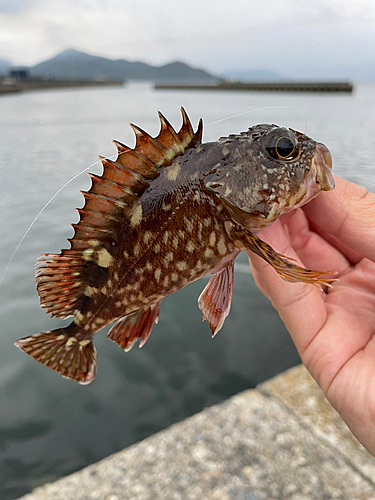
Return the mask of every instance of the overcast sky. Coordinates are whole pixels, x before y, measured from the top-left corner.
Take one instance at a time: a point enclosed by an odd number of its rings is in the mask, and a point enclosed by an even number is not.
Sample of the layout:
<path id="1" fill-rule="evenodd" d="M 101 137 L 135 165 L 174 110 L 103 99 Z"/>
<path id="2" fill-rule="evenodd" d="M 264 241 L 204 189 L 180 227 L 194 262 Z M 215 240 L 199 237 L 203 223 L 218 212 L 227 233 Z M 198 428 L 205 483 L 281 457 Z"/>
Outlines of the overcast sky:
<path id="1" fill-rule="evenodd" d="M 68 48 L 72 48 L 115 59 L 141 60 L 153 64 L 163 64 L 177 59 L 217 73 L 238 69 L 254 69 L 265 68 L 290 76 L 310 76 L 318 71 L 324 76 L 334 76 L 344 66 L 372 67 L 375 71 L 375 0 L 138 0 L 0 0 L 0 56 L 18 65 L 32 65 L 47 59 Z"/>

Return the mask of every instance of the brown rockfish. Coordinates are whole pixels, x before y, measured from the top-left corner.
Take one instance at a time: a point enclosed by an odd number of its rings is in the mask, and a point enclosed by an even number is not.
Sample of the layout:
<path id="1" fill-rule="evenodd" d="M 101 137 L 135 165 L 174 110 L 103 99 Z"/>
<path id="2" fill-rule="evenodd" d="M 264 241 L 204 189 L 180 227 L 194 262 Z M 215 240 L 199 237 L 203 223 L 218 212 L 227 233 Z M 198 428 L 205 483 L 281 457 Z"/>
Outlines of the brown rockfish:
<path id="1" fill-rule="evenodd" d="M 78 211 L 80 215 L 69 249 L 63 249 L 60 254 L 43 254 L 36 263 L 36 281 L 42 307 L 57 318 L 75 317 L 70 325 L 50 332 L 32 335 L 16 341 L 16 345 L 40 362 L 64 376 L 85 384 L 95 379 L 98 357 L 92 340 L 97 331 L 115 321 L 107 336 L 127 352 L 140 338 L 140 347 L 145 343 L 158 319 L 161 299 L 211 272 L 211 278 L 198 300 L 202 314 L 215 336 L 229 312 L 232 294 L 234 259 L 243 250 L 251 250 L 263 258 L 287 281 L 327 285 L 330 280 L 326 273 L 304 269 L 290 262 L 256 236 L 257 232 L 273 223 L 279 216 L 305 204 L 323 190 L 331 190 L 334 186 L 331 155 L 325 146 L 294 130 L 267 124 L 257 125 L 240 134 L 222 138 L 215 142 L 201 143 L 203 125 L 201 119 L 195 132 L 186 113 L 182 108 L 182 126 L 178 133 L 160 113 L 161 131 L 155 139 L 133 124 L 137 145 L 132 149 L 114 140 L 118 150 L 117 161 L 101 158 L 104 168 L 102 176 L 89 174 L 93 184 L 88 192 L 83 192 L 86 204 Z"/>

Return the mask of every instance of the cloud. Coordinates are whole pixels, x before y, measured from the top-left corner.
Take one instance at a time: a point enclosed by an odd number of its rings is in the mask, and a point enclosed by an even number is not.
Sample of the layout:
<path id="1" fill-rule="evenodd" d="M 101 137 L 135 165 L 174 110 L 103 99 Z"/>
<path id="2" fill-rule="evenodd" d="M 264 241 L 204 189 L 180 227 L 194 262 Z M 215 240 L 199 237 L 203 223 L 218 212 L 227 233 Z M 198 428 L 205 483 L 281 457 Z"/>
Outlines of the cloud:
<path id="1" fill-rule="evenodd" d="M 314 68 L 327 67 L 340 63 L 350 58 L 374 58 L 375 4 L 372 0 L 358 0 L 351 2 L 344 0 L 239 0 L 192 0 L 176 4 L 176 0 L 144 1 L 101 0 L 0 0 L 0 38 L 1 56 L 21 64 L 34 64 L 48 58 L 69 47 L 115 59 L 143 60 L 150 63 L 161 64 L 178 59 L 219 73 L 229 69 L 270 68 L 285 74 L 298 71 L 302 76 Z"/>

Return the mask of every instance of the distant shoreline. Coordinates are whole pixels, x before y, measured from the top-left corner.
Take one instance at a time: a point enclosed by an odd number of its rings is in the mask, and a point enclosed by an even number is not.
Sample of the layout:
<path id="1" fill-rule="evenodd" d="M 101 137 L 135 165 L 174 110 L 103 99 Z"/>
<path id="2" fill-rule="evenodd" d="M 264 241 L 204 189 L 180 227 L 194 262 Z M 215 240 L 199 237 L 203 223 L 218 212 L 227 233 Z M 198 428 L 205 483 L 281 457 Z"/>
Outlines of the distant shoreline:
<path id="1" fill-rule="evenodd" d="M 0 95 L 4 94 L 35 90 L 44 90 L 66 88 L 98 87 L 119 86 L 123 86 L 125 82 L 120 80 L 53 80 L 33 79 L 27 79 L 8 83 L 5 78 L 2 82 L 0 79 Z"/>

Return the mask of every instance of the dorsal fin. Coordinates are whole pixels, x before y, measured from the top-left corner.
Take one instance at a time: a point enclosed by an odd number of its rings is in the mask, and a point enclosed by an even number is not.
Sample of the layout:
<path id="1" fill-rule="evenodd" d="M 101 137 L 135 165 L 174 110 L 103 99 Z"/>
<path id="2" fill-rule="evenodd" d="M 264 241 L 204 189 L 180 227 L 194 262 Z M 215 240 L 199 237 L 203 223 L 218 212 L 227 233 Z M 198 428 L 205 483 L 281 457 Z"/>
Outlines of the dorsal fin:
<path id="1" fill-rule="evenodd" d="M 202 120 L 200 120 L 196 133 L 194 132 L 190 121 L 184 109 L 181 107 L 182 121 L 181 129 L 177 132 L 163 115 L 159 112 L 161 127 L 158 136 L 154 138 L 137 126 L 131 124 L 136 136 L 136 144 L 134 150 L 118 141 L 114 141 L 118 151 L 118 156 L 115 161 L 102 157 L 100 159 L 103 165 L 103 172 L 101 176 L 89 174 L 92 181 L 92 186 L 88 192 L 82 192 L 85 202 L 83 208 L 78 210 L 80 217 L 80 222 L 72 225 L 75 230 L 75 236 L 69 240 L 71 244 L 71 250 L 64 250 L 65 254 L 80 252 L 92 247 L 90 241 L 100 242 L 107 238 L 114 224 L 124 218 L 131 219 L 133 213 L 137 208 L 137 201 L 153 179 L 159 175 L 158 169 L 171 163 L 175 157 L 183 154 L 185 150 L 201 142 L 202 134 Z"/>
<path id="2" fill-rule="evenodd" d="M 74 226 L 76 234 L 71 241 L 73 250 L 75 247 L 75 239 L 101 240 L 113 224 L 113 219 L 120 219 L 127 216 L 130 221 L 133 211 L 138 208 L 137 201 L 153 179 L 157 177 L 159 168 L 170 165 L 175 157 L 184 154 L 185 150 L 201 142 L 202 132 L 202 120 L 200 120 L 196 133 L 194 133 L 191 123 L 184 109 L 181 107 L 182 123 L 181 130 L 177 133 L 166 118 L 159 112 L 161 127 L 158 136 L 154 138 L 137 126 L 131 124 L 136 136 L 136 144 L 134 150 L 117 141 L 114 141 L 118 151 L 118 156 L 115 162 L 106 158 L 101 158 L 104 169 L 102 176 L 89 174 L 92 180 L 92 185 L 88 193 L 83 193 L 85 198 L 85 205 L 79 212 L 81 217 L 80 222 Z M 100 221 L 100 213 L 104 215 Z"/>
<path id="3" fill-rule="evenodd" d="M 112 235 L 117 224 L 127 220 L 131 225 L 142 217 L 139 201 L 142 194 L 159 174 L 158 169 L 170 165 L 175 157 L 184 154 L 185 150 L 201 143 L 202 133 L 202 120 L 200 120 L 195 133 L 184 109 L 181 107 L 182 125 L 178 133 L 160 112 L 161 128 L 158 136 L 154 138 L 135 125 L 131 125 L 136 135 L 136 144 L 133 150 L 120 142 L 114 141 L 118 151 L 117 159 L 113 161 L 107 158 L 99 157 L 104 167 L 102 176 L 89 174 L 93 184 L 88 192 L 82 192 L 85 200 L 84 206 L 78 210 L 80 217 L 79 223 L 71 224 L 75 231 L 74 237 L 69 240 L 71 248 L 62 250 L 60 255 L 49 254 L 41 257 L 37 265 L 37 281 L 41 304 L 54 316 L 62 317 L 73 314 L 77 307 L 79 297 L 82 292 L 82 285 L 77 285 L 84 267 L 88 261 L 96 262 L 101 254 L 100 250 Z M 68 273 L 69 281 L 64 277 Z"/>

